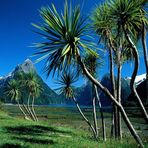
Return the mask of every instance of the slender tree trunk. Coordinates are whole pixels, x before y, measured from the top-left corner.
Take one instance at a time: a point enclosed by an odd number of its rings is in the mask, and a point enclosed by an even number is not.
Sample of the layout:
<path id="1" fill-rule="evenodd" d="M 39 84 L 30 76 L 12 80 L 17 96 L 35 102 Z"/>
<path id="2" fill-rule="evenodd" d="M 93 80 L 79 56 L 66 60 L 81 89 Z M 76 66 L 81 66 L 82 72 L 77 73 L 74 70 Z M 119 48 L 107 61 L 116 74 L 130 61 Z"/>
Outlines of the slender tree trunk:
<path id="1" fill-rule="evenodd" d="M 25 117 L 26 120 L 27 115 L 26 114 L 19 103 L 19 101 L 17 101 L 18 106 L 21 111 Z"/>
<path id="2" fill-rule="evenodd" d="M 116 88 L 115 83 L 114 70 L 113 56 L 112 49 L 116 50 L 113 48 L 113 46 L 110 38 L 109 40 L 109 47 L 110 45 L 109 49 L 110 63 L 110 77 L 111 75 L 110 80 L 111 78 L 112 92 L 113 95 L 116 99 Z"/>
<path id="3" fill-rule="evenodd" d="M 125 36 L 130 45 L 133 50 L 134 58 L 135 58 L 134 63 L 134 72 L 133 72 L 130 84 L 131 90 L 135 95 L 142 111 L 145 117 L 146 122 L 148 123 L 148 115 L 146 110 L 137 92 L 135 86 L 134 81 L 135 83 L 135 79 L 137 75 L 139 64 L 139 58 L 137 49 L 130 37 L 126 30 L 125 30 L 123 26 L 124 31 L 125 35 Z"/>
<path id="4" fill-rule="evenodd" d="M 123 119 L 127 126 L 134 138 L 137 142 L 141 148 L 145 148 L 144 147 L 143 143 L 141 139 L 135 130 L 130 121 L 123 107 L 122 108 L 122 104 L 119 108 L 122 115 Z"/>
<path id="5" fill-rule="evenodd" d="M 113 105 L 112 114 L 112 119 L 111 132 L 111 137 L 112 139 L 115 135 L 115 122 L 114 124 L 115 120 L 114 114 L 115 116 L 114 109 L 115 105 Z"/>
<path id="6" fill-rule="evenodd" d="M 30 114 L 28 109 L 27 106 L 24 103 L 22 104 L 25 110 L 28 113 L 28 116 L 26 116 L 26 118 L 27 120 L 31 120 Z M 29 116 L 29 117 L 28 116 Z"/>
<path id="7" fill-rule="evenodd" d="M 28 114 L 29 115 L 25 117 L 27 118 L 25 119 L 30 120 L 31 116 L 29 119 L 28 116 L 30 116 L 30 113 L 27 107 L 24 103 L 23 99 L 21 97 L 22 104 L 25 110 Z M 26 115 L 27 115 L 27 114 L 26 113 Z"/>
<path id="8" fill-rule="evenodd" d="M 144 57 L 144 59 L 146 71 L 146 91 L 147 89 L 146 94 L 146 104 L 148 100 L 148 55 L 147 51 L 148 53 L 146 42 L 146 29 L 144 24 L 143 22 L 142 36 L 142 42 Z"/>
<path id="9" fill-rule="evenodd" d="M 96 132 L 96 138 L 98 138 L 98 128 L 97 121 L 96 108 L 96 98 L 94 96 L 93 101 L 93 116 L 94 124 L 94 128 Z"/>
<path id="10" fill-rule="evenodd" d="M 112 106 L 113 104 L 113 109 L 112 120 L 111 133 L 111 137 L 114 137 L 115 135 L 115 138 L 118 138 L 118 111 L 117 107 L 113 102 Z"/>
<path id="11" fill-rule="evenodd" d="M 30 94 L 28 97 L 28 102 L 27 107 L 29 111 L 31 119 L 32 118 L 35 122 L 36 120 L 30 108 Z"/>
<path id="12" fill-rule="evenodd" d="M 92 82 L 92 88 L 91 95 L 93 108 L 93 118 L 94 124 L 94 128 L 96 132 L 96 136 L 98 139 L 98 128 L 97 121 L 96 108 L 96 98 L 94 96 L 94 86 Z"/>
<path id="13" fill-rule="evenodd" d="M 116 88 L 115 84 L 114 69 L 113 58 L 113 54 L 112 52 L 113 46 L 110 38 L 109 40 L 109 47 L 110 45 L 109 50 L 110 64 L 110 78 L 112 89 L 112 93 L 115 98 L 117 97 L 116 94 Z M 112 119 L 113 117 L 112 121 L 111 132 L 111 137 L 114 137 L 113 133 L 114 134 L 115 134 L 116 139 L 118 136 L 118 122 L 117 118 L 118 120 L 117 108 L 113 102 L 112 106 L 113 104 L 113 110 Z"/>
<path id="14" fill-rule="evenodd" d="M 34 109 L 34 95 L 32 98 L 32 113 L 33 113 L 36 120 L 37 122 L 38 120 L 38 119 Z"/>
<path id="15" fill-rule="evenodd" d="M 103 91 L 109 98 L 120 110 L 124 120 L 132 135 L 137 142 L 140 146 L 142 148 L 144 148 L 144 146 L 141 139 L 138 135 L 137 132 L 136 132 L 127 116 L 125 111 L 121 104 L 118 103 L 118 102 L 112 95 L 107 88 L 106 88 L 98 81 L 89 73 L 84 63 L 83 63 L 79 53 L 77 53 L 77 55 L 78 61 L 82 69 L 84 74 L 88 77 L 88 79 Z"/>
<path id="16" fill-rule="evenodd" d="M 77 108 L 80 114 L 86 123 L 88 124 L 92 131 L 94 138 L 97 139 L 96 134 L 96 132 L 94 128 L 87 118 L 86 118 L 81 109 L 78 103 L 74 97 L 73 96 L 73 100 L 76 105 Z"/>
<path id="17" fill-rule="evenodd" d="M 147 76 L 148 74 L 148 52 L 146 42 L 146 29 L 144 24 L 143 23 L 142 36 L 142 44 L 143 48 L 144 58 L 145 65 Z"/>
<path id="18" fill-rule="evenodd" d="M 99 108 L 101 117 L 102 124 L 103 136 L 103 140 L 106 141 L 106 130 L 105 121 L 103 113 L 103 111 L 101 103 L 98 92 L 96 85 L 95 87 L 94 85 L 95 89 L 96 97 L 98 101 Z"/>
<path id="19" fill-rule="evenodd" d="M 26 105 L 24 103 L 22 104 L 24 108 L 30 117 L 30 113 Z"/>
<path id="20" fill-rule="evenodd" d="M 120 48 L 117 54 L 119 55 L 117 55 L 118 61 L 118 67 L 117 70 L 118 68 L 117 72 L 118 70 L 117 74 L 118 72 L 117 77 L 117 100 L 121 105 L 121 68 L 122 70 L 121 61 L 121 53 Z M 121 115 L 119 110 L 119 108 L 117 112 L 118 114 L 118 138 L 121 139 L 122 139 L 122 135 L 121 120 Z"/>

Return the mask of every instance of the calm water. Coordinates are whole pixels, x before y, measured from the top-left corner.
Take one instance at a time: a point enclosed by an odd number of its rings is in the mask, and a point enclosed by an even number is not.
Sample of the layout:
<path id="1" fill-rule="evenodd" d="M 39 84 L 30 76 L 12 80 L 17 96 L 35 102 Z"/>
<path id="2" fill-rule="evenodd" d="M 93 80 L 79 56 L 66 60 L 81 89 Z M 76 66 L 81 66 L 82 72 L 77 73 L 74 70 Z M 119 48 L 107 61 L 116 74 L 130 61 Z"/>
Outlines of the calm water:
<path id="1" fill-rule="evenodd" d="M 76 105 L 74 104 L 51 104 L 47 105 L 35 105 L 33 106 L 38 106 L 45 107 L 43 106 L 48 107 L 55 107 L 68 108 L 76 108 Z M 112 109 L 113 108 L 109 106 L 107 107 L 102 107 L 103 109 L 103 111 L 111 111 Z M 89 109 L 93 108 L 91 107 L 93 106 L 88 106 L 80 105 L 80 107 L 84 109 L 84 108 Z M 3 104 L 8 106 L 11 105 L 9 106 L 13 105 L 14 106 L 18 104 L 7 103 L 5 104 Z M 96 108 L 98 107 L 97 105 Z"/>

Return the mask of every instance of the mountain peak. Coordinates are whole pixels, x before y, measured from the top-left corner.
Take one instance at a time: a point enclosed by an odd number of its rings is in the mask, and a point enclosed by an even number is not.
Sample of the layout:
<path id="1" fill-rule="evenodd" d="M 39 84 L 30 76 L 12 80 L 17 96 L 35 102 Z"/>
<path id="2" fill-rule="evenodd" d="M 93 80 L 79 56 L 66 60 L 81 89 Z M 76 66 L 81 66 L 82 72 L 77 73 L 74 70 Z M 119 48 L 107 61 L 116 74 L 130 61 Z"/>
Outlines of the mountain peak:
<path id="1" fill-rule="evenodd" d="M 23 62 L 26 63 L 34 63 L 28 58 Z"/>
<path id="2" fill-rule="evenodd" d="M 31 71 L 37 72 L 36 71 L 36 70 L 33 63 L 30 59 L 26 59 L 23 64 L 20 65 L 21 68 L 23 72 L 27 73 Z"/>
<path id="3" fill-rule="evenodd" d="M 35 104 L 40 104 L 44 105 L 42 104 L 59 103 L 65 103 L 65 98 L 64 100 L 63 96 L 60 96 L 55 93 L 42 79 L 38 74 L 34 65 L 33 66 L 33 62 L 29 59 L 26 59 L 22 64 L 18 64 L 13 70 L 12 72 L 11 72 L 7 75 L 3 77 L 0 77 L 0 98 L 1 98 L 5 99 L 2 101 L 5 101 L 9 103 L 11 99 L 4 94 L 4 90 L 6 87 L 9 81 L 17 78 L 17 74 L 18 72 L 29 73 L 31 71 L 35 72 L 38 80 L 39 80 L 39 85 L 43 88 L 43 92 L 42 92 L 40 97 L 35 99 Z"/>
<path id="4" fill-rule="evenodd" d="M 30 59 L 26 59 L 22 64 L 19 64 L 17 65 L 12 73 L 13 74 L 19 71 L 21 71 L 25 73 L 27 73 L 31 71 L 36 72 L 36 70 L 33 63 Z"/>

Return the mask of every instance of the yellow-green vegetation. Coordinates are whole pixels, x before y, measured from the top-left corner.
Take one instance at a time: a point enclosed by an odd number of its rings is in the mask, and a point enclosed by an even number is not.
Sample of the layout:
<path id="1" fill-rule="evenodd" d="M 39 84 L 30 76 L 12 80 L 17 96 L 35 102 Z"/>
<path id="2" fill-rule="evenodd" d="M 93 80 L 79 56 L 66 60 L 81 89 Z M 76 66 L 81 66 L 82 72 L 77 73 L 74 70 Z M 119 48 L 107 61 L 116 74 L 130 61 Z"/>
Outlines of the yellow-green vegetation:
<path id="1" fill-rule="evenodd" d="M 25 148 L 32 147 L 44 147 L 59 147 L 63 147 L 68 148 L 73 147 L 75 148 L 80 147 L 84 148 L 88 147 L 92 148 L 96 147 L 105 148 L 136 148 L 137 146 L 133 138 L 132 138 L 127 130 L 123 130 L 127 133 L 124 133 L 124 140 L 121 142 L 114 140 L 110 140 L 108 134 L 107 142 L 103 142 L 101 137 L 99 141 L 95 141 L 91 135 L 88 128 L 87 124 L 83 121 L 78 113 L 75 108 L 47 107 L 37 107 L 35 108 L 37 112 L 39 118 L 39 122 L 28 121 L 22 118 L 23 116 L 16 106 L 4 106 L 3 109 L 5 111 L 0 111 L 0 147 L 27 147 Z M 106 120 L 106 124 L 108 132 L 109 133 L 111 122 L 110 113 L 105 113 Z M 90 120 L 92 117 L 90 109 L 83 109 L 84 112 Z M 145 142 L 145 146 L 148 147 L 146 143 L 147 136 L 142 134 L 141 135 Z M 98 118 L 99 126 L 101 129 L 101 122 Z M 100 128 L 99 132 L 100 138 L 102 133 Z M 145 125 L 143 124 L 142 128 Z M 136 129 L 140 128 L 142 127 L 139 127 Z"/>

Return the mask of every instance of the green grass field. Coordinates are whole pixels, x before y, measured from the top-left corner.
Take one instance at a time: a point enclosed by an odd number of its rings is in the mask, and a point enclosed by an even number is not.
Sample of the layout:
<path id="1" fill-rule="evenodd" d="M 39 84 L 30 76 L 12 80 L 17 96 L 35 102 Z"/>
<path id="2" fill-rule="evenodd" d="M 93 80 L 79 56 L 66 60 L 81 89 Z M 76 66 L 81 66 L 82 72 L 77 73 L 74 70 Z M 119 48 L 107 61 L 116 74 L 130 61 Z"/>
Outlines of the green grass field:
<path id="1" fill-rule="evenodd" d="M 110 137 L 109 133 L 111 124 L 111 116 L 109 113 L 105 113 L 107 130 L 108 134 L 107 142 L 104 143 L 101 138 L 102 134 L 101 129 L 101 122 L 98 118 L 99 129 L 100 128 L 99 132 L 100 138 L 98 141 L 93 140 L 90 130 L 85 122 L 81 118 L 77 111 L 73 108 L 69 108 L 43 107 L 36 107 L 36 111 L 39 118 L 39 122 L 28 121 L 24 119 L 19 109 L 15 106 L 4 106 L 2 111 L 0 111 L 0 147 L 5 148 L 11 148 L 15 147 L 16 148 L 20 147 L 29 148 L 40 148 L 44 147 L 63 148 L 134 148 L 138 147 L 134 140 L 130 135 L 125 125 L 123 124 L 124 135 L 124 140 L 120 142 L 109 138 Z M 136 129 L 138 131 L 144 142 L 146 147 L 148 147 L 147 140 L 148 142 L 147 127 L 142 119 L 131 118 L 132 122 L 133 122 Z M 90 109 L 84 109 L 85 113 L 90 120 L 93 118 L 91 114 Z"/>

